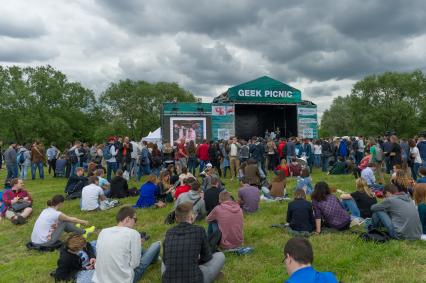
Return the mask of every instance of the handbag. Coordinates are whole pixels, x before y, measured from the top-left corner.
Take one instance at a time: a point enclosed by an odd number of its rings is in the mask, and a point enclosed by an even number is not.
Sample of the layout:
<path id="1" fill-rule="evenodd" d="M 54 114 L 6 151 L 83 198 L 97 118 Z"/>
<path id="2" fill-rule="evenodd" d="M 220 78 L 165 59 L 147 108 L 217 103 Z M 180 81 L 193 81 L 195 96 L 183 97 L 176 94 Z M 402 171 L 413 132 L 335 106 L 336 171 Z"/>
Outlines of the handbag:
<path id="1" fill-rule="evenodd" d="M 18 201 L 18 202 L 12 205 L 11 209 L 15 212 L 19 212 L 23 210 L 28 207 L 31 207 L 31 203 L 27 201 Z"/>

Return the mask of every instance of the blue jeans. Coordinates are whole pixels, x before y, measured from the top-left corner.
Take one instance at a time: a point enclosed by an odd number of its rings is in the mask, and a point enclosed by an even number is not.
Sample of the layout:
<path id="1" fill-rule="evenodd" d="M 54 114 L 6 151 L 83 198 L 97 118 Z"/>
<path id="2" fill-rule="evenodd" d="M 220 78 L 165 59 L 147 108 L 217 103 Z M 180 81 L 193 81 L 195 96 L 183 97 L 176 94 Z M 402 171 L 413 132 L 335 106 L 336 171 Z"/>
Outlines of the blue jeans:
<path id="1" fill-rule="evenodd" d="M 22 180 L 26 180 L 28 176 L 28 170 L 29 166 L 27 165 L 21 165 L 19 166 L 20 168 L 20 177 Z"/>
<path id="2" fill-rule="evenodd" d="M 322 172 L 328 172 L 329 164 L 329 157 L 322 156 Z"/>
<path id="3" fill-rule="evenodd" d="M 219 227 L 216 221 L 211 221 L 213 222 L 209 222 L 208 225 L 207 234 L 208 238 L 219 229 Z"/>
<path id="4" fill-rule="evenodd" d="M 138 166 L 136 160 L 137 159 L 132 158 L 131 160 L 129 173 L 131 178 L 133 176 L 135 176 L 135 178 L 138 171 Z"/>
<path id="5" fill-rule="evenodd" d="M 358 207 L 357 206 L 356 202 L 352 199 L 345 199 L 347 200 L 342 200 L 342 204 L 345 209 L 350 212 L 353 217 L 360 218 L 360 211 Z"/>
<path id="6" fill-rule="evenodd" d="M 369 185 L 369 188 L 370 186 L 373 190 L 377 190 L 382 191 L 384 190 L 384 185 L 374 183 L 374 184 Z"/>
<path id="7" fill-rule="evenodd" d="M 38 167 L 39 175 L 40 179 L 44 179 L 44 175 L 43 162 L 38 162 L 36 163 L 32 163 L 31 167 L 31 171 L 32 179 L 34 180 L 36 176 L 36 171 Z"/>
<path id="8" fill-rule="evenodd" d="M 137 176 L 137 180 L 140 181 L 140 180 L 143 175 L 147 175 L 151 174 L 151 169 L 149 165 L 144 165 L 146 166 L 139 165 L 139 168 Z"/>
<path id="9" fill-rule="evenodd" d="M 257 161 L 257 165 L 259 172 L 259 174 L 262 179 L 266 177 L 266 176 L 262 168 L 262 163 L 261 161 Z"/>
<path id="10" fill-rule="evenodd" d="M 71 163 L 70 176 L 75 176 L 76 174 L 76 168 L 79 167 L 79 163 Z"/>
<path id="11" fill-rule="evenodd" d="M 204 168 L 208 162 L 209 161 L 200 160 L 200 166 L 199 164 L 200 168 L 199 166 L 200 170 L 199 171 L 200 173 L 203 172 Z"/>
<path id="12" fill-rule="evenodd" d="M 188 171 L 192 173 L 195 177 L 196 165 L 197 161 L 195 157 L 189 157 L 188 160 L 187 164 L 188 168 Z"/>
<path id="13" fill-rule="evenodd" d="M 419 169 L 422 164 L 418 163 L 414 163 L 412 169 L 411 167 L 412 175 L 413 179 L 416 180 L 417 180 L 417 176 L 418 172 Z"/>
<path id="14" fill-rule="evenodd" d="M 7 174 L 7 179 L 13 178 L 17 178 L 18 176 L 18 165 L 16 164 L 6 164 Z"/>
<path id="15" fill-rule="evenodd" d="M 387 213 L 383 211 L 377 211 L 372 214 L 372 220 L 371 225 L 366 229 L 371 230 L 375 228 L 385 228 L 389 234 L 392 238 L 397 238 L 397 237 L 394 226 L 391 220 L 391 219 Z"/>
<path id="16" fill-rule="evenodd" d="M 161 242 L 159 241 L 154 243 L 146 250 L 142 249 L 141 257 L 139 266 L 134 269 L 134 278 L 133 282 L 139 282 L 147 268 L 149 267 L 149 265 L 153 264 L 158 257 L 160 252 Z"/>
<path id="17" fill-rule="evenodd" d="M 321 154 L 315 154 L 314 157 L 314 166 L 318 168 L 321 167 Z"/>
<path id="18" fill-rule="evenodd" d="M 118 167 L 117 162 L 106 162 L 107 164 L 107 179 L 110 183 L 111 179 L 112 171 L 115 174 L 117 170 Z"/>

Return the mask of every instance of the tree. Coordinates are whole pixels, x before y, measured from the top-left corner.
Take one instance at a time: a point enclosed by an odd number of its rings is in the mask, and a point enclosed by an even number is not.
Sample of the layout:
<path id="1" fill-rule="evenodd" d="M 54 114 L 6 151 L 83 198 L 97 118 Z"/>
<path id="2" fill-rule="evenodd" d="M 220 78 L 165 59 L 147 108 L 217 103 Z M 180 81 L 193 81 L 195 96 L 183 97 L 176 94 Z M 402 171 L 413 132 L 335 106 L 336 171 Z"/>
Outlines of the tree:
<path id="1" fill-rule="evenodd" d="M 137 139 L 160 126 L 160 118 L 161 106 L 163 102 L 170 101 L 176 98 L 181 102 L 191 102 L 195 101 L 195 97 L 189 92 L 181 88 L 175 83 L 171 83 L 161 82 L 153 84 L 143 81 L 122 80 L 117 83 L 111 83 L 107 89 L 101 96 L 100 100 L 105 110 L 108 123 L 104 129 L 100 129 L 99 133 L 114 133 L 122 135 L 126 135 Z M 112 130 L 115 131 L 108 131 L 108 128 Z"/>
<path id="2" fill-rule="evenodd" d="M 350 95 L 346 97 L 339 97 L 334 99 L 330 109 L 324 113 L 321 124 L 321 128 L 332 135 L 361 135 L 370 136 L 379 135 L 390 130 L 394 130 L 398 135 L 408 137 L 412 136 L 425 128 L 422 122 L 426 116 L 426 78 L 421 71 L 416 71 L 409 73 L 397 73 L 389 72 L 379 75 L 368 76 L 355 84 Z"/>
<path id="3" fill-rule="evenodd" d="M 15 66 L 6 68 L 0 67 L 0 118 L 0 126 L 4 131 L 4 138 L 22 143 L 31 142 L 36 139 L 46 143 L 54 142 L 62 146 L 75 139 L 79 139 L 91 141 L 95 125 L 104 118 L 93 115 L 99 112 L 93 92 L 83 87 L 78 83 L 69 81 L 64 74 L 50 66 L 33 67 L 22 68 Z"/>

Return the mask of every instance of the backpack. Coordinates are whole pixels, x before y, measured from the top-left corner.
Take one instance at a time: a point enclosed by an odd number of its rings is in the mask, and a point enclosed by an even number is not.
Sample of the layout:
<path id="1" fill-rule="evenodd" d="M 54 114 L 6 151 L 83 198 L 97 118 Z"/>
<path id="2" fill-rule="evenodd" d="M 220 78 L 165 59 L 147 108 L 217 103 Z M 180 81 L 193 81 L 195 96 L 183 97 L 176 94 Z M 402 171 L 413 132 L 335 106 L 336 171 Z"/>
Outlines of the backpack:
<path id="1" fill-rule="evenodd" d="M 25 156 L 24 155 L 25 151 L 22 151 L 18 154 L 17 159 L 19 165 L 20 165 L 24 164 L 25 160 Z"/>
<path id="2" fill-rule="evenodd" d="M 112 158 L 113 157 L 110 151 L 111 147 L 111 146 L 112 145 L 108 144 L 103 148 L 102 153 L 103 151 L 103 158 L 106 160 L 108 160 Z"/>
<path id="3" fill-rule="evenodd" d="M 73 164 L 74 164 L 78 163 L 78 158 L 75 152 L 75 149 L 72 149 L 67 152 L 67 153 L 69 161 Z"/>
<path id="4" fill-rule="evenodd" d="M 371 241 L 377 243 L 384 243 L 390 240 L 391 238 L 388 233 L 375 229 L 373 229 L 365 233 L 360 234 L 359 237 L 361 239 L 365 241 Z"/>
<path id="5" fill-rule="evenodd" d="M 376 151 L 375 160 L 379 162 L 383 161 L 383 159 L 384 155 L 383 150 L 380 145 L 376 145 L 375 147 Z"/>

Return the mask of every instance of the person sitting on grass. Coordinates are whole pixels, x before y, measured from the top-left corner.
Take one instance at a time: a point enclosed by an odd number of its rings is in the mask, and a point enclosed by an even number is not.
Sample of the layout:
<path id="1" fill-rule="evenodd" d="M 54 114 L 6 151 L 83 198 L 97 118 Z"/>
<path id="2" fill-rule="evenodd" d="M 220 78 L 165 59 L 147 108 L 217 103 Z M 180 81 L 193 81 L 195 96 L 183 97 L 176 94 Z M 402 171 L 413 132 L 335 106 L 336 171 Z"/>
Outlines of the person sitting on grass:
<path id="1" fill-rule="evenodd" d="M 348 204 L 347 200 L 355 200 L 356 206 L 359 210 L 360 214 L 358 215 L 352 215 L 360 217 L 364 219 L 373 217 L 372 216 L 371 206 L 377 203 L 377 200 L 374 194 L 368 186 L 365 180 L 359 177 L 356 181 L 356 189 L 358 190 L 350 194 L 346 193 L 341 194 L 340 198 L 342 199 L 344 206 Z"/>
<path id="2" fill-rule="evenodd" d="M 102 169 L 97 169 L 95 172 L 95 176 L 97 176 L 99 181 L 98 184 L 104 191 L 104 194 L 107 196 L 105 197 L 110 197 L 110 182 L 106 179 L 104 177 L 104 170 Z"/>
<path id="3" fill-rule="evenodd" d="M 125 198 L 129 196 L 128 182 L 127 181 L 123 176 L 123 171 L 122 169 L 118 169 L 116 173 L 116 175 L 111 181 L 110 185 L 111 189 L 110 192 L 110 197 L 113 198 Z"/>
<path id="4" fill-rule="evenodd" d="M 337 157 L 337 163 L 336 161 L 330 170 L 329 170 L 328 174 L 331 175 L 341 175 L 346 174 L 347 169 L 347 165 L 344 159 L 344 157 L 340 156 Z"/>
<path id="5" fill-rule="evenodd" d="M 21 179 L 15 178 L 10 181 L 11 188 L 4 191 L 2 196 L 5 207 L 3 215 L 8 219 L 14 224 L 25 224 L 26 220 L 32 213 L 32 208 L 31 208 L 33 201 L 30 194 L 24 189 L 24 181 Z M 19 210 L 16 207 L 21 206 Z"/>
<path id="6" fill-rule="evenodd" d="M 269 190 L 269 194 L 273 199 L 277 198 L 281 199 L 287 196 L 286 187 L 286 176 L 285 172 L 281 171 L 278 171 L 278 173 L 271 182 L 268 189 Z M 264 188 L 263 187 L 262 190 L 265 194 Z"/>
<path id="7" fill-rule="evenodd" d="M 133 207 L 136 208 L 145 208 L 154 206 L 157 207 L 161 208 L 165 206 L 165 203 L 161 201 L 157 201 L 157 197 L 159 192 L 157 184 L 158 184 L 158 180 L 155 174 L 150 174 L 147 179 L 146 183 L 143 184 L 140 188 L 140 194 L 139 198 L 136 203 Z"/>
<path id="8" fill-rule="evenodd" d="M 212 249 L 212 251 L 215 251 L 220 241 L 220 247 L 225 250 L 238 248 L 242 246 L 244 240 L 243 231 L 243 225 L 244 219 L 242 210 L 236 201 L 233 201 L 230 193 L 226 191 L 222 191 L 219 195 L 219 204 L 210 213 L 207 217 L 207 221 L 209 222 L 209 231 L 208 235 Z"/>
<path id="9" fill-rule="evenodd" d="M 248 177 L 244 177 L 242 181 L 240 182 L 241 186 L 239 190 L 238 191 L 238 201 L 240 205 L 244 212 L 253 213 L 257 211 L 259 207 L 260 196 L 259 193 L 259 189 L 251 184 L 249 184 L 249 180 Z"/>
<path id="10" fill-rule="evenodd" d="M 60 250 L 60 255 L 57 264 L 57 268 L 52 275 L 58 281 L 75 281 L 79 283 L 91 283 L 94 271 L 96 261 L 95 244 L 97 242 L 88 243 L 84 237 L 80 234 L 72 233 L 67 238 Z"/>
<path id="11" fill-rule="evenodd" d="M 381 184 L 377 184 L 376 182 L 376 179 L 374 173 L 374 171 L 376 167 L 376 165 L 372 163 L 369 163 L 365 169 L 361 171 L 361 178 L 362 178 L 366 181 L 368 186 L 373 190 L 378 191 L 383 191 L 383 187 L 385 187 Z"/>
<path id="12" fill-rule="evenodd" d="M 296 157 L 292 157 L 291 160 L 291 162 L 289 166 L 289 170 L 290 174 L 292 177 L 296 177 L 300 176 L 302 169 L 302 167 L 300 163 L 298 162 Z"/>
<path id="13" fill-rule="evenodd" d="M 285 158 L 284 157 L 281 161 L 281 162 L 274 170 L 277 175 L 279 172 L 280 171 L 284 172 L 285 176 L 287 177 L 291 176 L 290 175 L 289 167 Z"/>
<path id="14" fill-rule="evenodd" d="M 225 262 L 225 255 L 221 252 L 217 252 L 212 254 L 206 234 L 205 229 L 200 226 L 194 225 L 195 217 L 193 210 L 192 203 L 188 202 L 183 202 L 176 207 L 175 212 L 177 225 L 171 228 L 167 231 L 163 245 L 163 263 L 161 267 L 162 279 L 162 283 L 189 282 L 199 282 L 212 283 L 220 274 Z"/>
<path id="15" fill-rule="evenodd" d="M 65 187 L 65 192 L 68 196 L 73 195 L 77 198 L 80 198 L 83 187 L 87 185 L 88 183 L 88 178 L 84 176 L 84 169 L 81 167 L 77 167 L 76 170 L 76 174 L 72 174 L 69 178 Z"/>
<path id="16" fill-rule="evenodd" d="M 31 237 L 31 241 L 35 246 L 46 247 L 54 247 L 60 239 L 63 232 L 72 232 L 81 235 L 86 238 L 89 234 L 94 232 L 95 228 L 94 226 L 84 229 L 79 228 L 79 224 L 88 225 L 88 221 L 66 215 L 59 210 L 63 207 L 65 198 L 61 195 L 55 195 L 52 199 L 47 201 L 48 207 L 43 210 L 35 222 Z M 77 227 L 74 223 L 78 225 Z"/>
<path id="17" fill-rule="evenodd" d="M 422 234 L 426 236 L 426 184 L 422 183 L 419 183 L 414 186 L 414 199 L 417 206 L 418 211 L 420 219 L 422 226 Z"/>
<path id="18" fill-rule="evenodd" d="M 108 283 L 127 282 L 125 283 L 139 282 L 149 266 L 157 261 L 160 252 L 161 244 L 159 241 L 155 242 L 146 250 L 142 247 L 145 241 L 145 237 L 142 237 L 142 234 L 134 229 L 137 221 L 137 215 L 135 209 L 125 206 L 120 209 L 116 217 L 117 225 L 113 227 L 103 229 L 99 235 L 96 244 L 96 255 L 95 272 L 93 278 L 93 283 Z"/>
<path id="19" fill-rule="evenodd" d="M 315 219 L 316 233 L 320 234 L 323 226 L 341 231 L 346 230 L 350 228 L 351 219 L 348 213 L 336 196 L 332 194 L 329 187 L 327 183 L 323 182 L 318 182 L 315 186 L 314 190 L 311 196 Z"/>
<path id="20" fill-rule="evenodd" d="M 206 209 L 205 202 L 203 198 L 203 194 L 200 189 L 200 185 L 198 182 L 194 182 L 191 184 L 191 188 L 190 192 L 182 193 L 176 201 L 174 206 L 175 208 L 180 204 L 185 202 L 189 202 L 193 204 L 193 212 L 195 216 L 195 220 L 198 221 L 204 218 L 207 214 Z"/>
<path id="21" fill-rule="evenodd" d="M 105 201 L 107 199 L 105 196 L 103 189 L 99 186 L 99 182 L 98 177 L 94 176 L 90 176 L 92 177 L 89 177 L 89 185 L 85 186 L 82 191 L 81 202 L 81 210 L 84 211 L 93 211 L 100 210 L 101 208 L 101 202 Z"/>
<path id="22" fill-rule="evenodd" d="M 287 215 L 286 219 L 288 224 L 291 231 L 289 232 L 303 233 L 301 234 L 309 233 L 309 234 L 313 232 L 315 227 L 315 222 L 313 214 L 313 208 L 311 202 L 306 200 L 306 195 L 304 190 L 299 189 L 294 192 L 294 200 L 289 203 L 287 211 Z"/>
<path id="23" fill-rule="evenodd" d="M 222 191 L 224 191 L 224 189 L 219 187 L 220 180 L 216 177 L 212 177 L 211 180 L 211 187 L 204 192 L 204 199 L 206 207 L 207 214 L 211 214 L 210 213 L 217 205 L 219 205 L 219 196 Z"/>
<path id="24" fill-rule="evenodd" d="M 288 240 L 284 248 L 284 260 L 287 272 L 290 277 L 284 283 L 338 283 L 338 281 L 333 273 L 329 272 L 319 272 L 315 270 L 312 266 L 313 261 L 314 257 L 312 247 L 310 243 L 307 239 L 300 237 L 295 237 L 289 240 Z"/>
<path id="25" fill-rule="evenodd" d="M 426 183 L 426 167 L 420 167 L 418 171 L 418 177 L 419 177 L 416 181 L 416 183 Z"/>
<path id="26" fill-rule="evenodd" d="M 385 198 L 383 202 L 376 204 L 371 207 L 372 213 L 372 223 L 366 228 L 369 230 L 380 228 L 384 228 L 393 239 L 398 239 L 417 240 L 421 238 L 422 232 L 422 226 L 418 212 L 411 198 L 400 188 L 393 184 L 387 184 L 384 189 L 384 196 Z"/>
<path id="27" fill-rule="evenodd" d="M 168 171 L 163 171 L 160 173 L 160 177 L 157 186 L 158 186 L 158 190 L 157 201 L 159 202 L 166 203 L 170 203 L 174 201 L 172 193 L 174 188 L 174 184 L 180 182 L 175 181 L 175 183 L 171 183 L 171 179 L 170 172 Z"/>
<path id="28" fill-rule="evenodd" d="M 174 194 L 174 199 L 177 199 L 180 195 L 180 194 L 184 193 L 189 192 L 191 188 L 191 187 L 190 183 L 191 185 L 194 181 L 195 183 L 195 178 L 188 178 L 183 181 L 183 184 L 180 185 L 176 187 Z"/>
<path id="29" fill-rule="evenodd" d="M 301 174 L 297 179 L 297 181 L 296 190 L 303 189 L 307 195 L 310 195 L 311 194 L 313 190 L 312 183 L 312 179 L 310 175 L 310 171 L 308 167 L 304 167 L 306 168 L 303 168 Z"/>
<path id="30" fill-rule="evenodd" d="M 186 167 L 182 167 L 182 172 L 179 176 L 179 184 L 182 185 L 184 184 L 184 180 L 188 178 L 194 178 L 194 175 L 189 172 L 188 173 L 188 168 Z"/>

